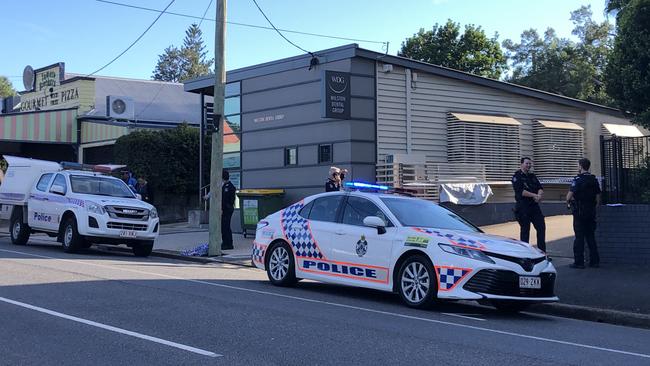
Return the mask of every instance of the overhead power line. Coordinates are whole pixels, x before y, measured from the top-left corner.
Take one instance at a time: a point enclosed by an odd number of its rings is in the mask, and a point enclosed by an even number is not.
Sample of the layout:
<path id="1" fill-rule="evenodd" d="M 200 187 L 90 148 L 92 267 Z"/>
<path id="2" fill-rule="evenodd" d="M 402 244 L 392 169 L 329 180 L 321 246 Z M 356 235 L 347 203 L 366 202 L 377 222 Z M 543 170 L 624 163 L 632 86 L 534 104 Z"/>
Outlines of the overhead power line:
<path id="1" fill-rule="evenodd" d="M 284 39 L 289 43 L 300 50 L 314 56 L 313 52 L 308 51 L 301 47 L 297 45 L 293 42 L 284 36 L 275 26 L 267 16 L 258 4 L 256 0 L 252 0 L 260 12 L 268 22 L 275 31 Z"/>
<path id="2" fill-rule="evenodd" d="M 325 38 L 367 43 L 380 44 L 384 45 L 388 42 L 378 41 L 336 36 L 314 33 L 277 28 L 277 30 L 288 33 L 298 34 L 311 36 Z M 96 0 L 96 1 L 109 4 L 154 12 L 167 14 L 176 16 L 200 20 L 202 17 L 186 14 L 173 12 L 169 12 L 162 10 L 138 6 L 105 0 Z M 252 28 L 271 30 L 276 30 L 270 27 L 229 21 L 226 21 L 226 24 L 234 25 Z M 203 18 L 206 20 L 216 22 L 215 18 Z"/>
<path id="3" fill-rule="evenodd" d="M 138 38 L 129 45 L 126 49 L 105 65 L 97 70 L 85 76 L 90 76 L 95 74 L 107 67 L 117 60 L 136 44 L 153 26 L 174 2 L 176 0 L 171 0 L 165 8 L 156 18 L 145 30 Z"/>
<path id="4" fill-rule="evenodd" d="M 205 17 L 213 2 L 213 0 L 210 0 L 209 4 L 206 8 L 204 12 L 198 25 L 199 29 L 202 23 L 205 18 Z"/>

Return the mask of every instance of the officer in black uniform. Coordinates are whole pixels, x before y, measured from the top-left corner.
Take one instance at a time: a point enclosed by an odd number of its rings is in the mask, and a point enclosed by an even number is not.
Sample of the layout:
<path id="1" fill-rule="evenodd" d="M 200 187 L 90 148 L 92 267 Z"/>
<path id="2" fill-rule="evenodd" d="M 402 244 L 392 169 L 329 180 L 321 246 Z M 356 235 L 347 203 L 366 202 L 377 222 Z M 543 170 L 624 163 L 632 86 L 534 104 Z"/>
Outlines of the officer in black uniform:
<path id="1" fill-rule="evenodd" d="M 535 175 L 530 171 L 532 167 L 532 160 L 527 157 L 523 157 L 520 161 L 521 165 L 520 170 L 516 171 L 512 178 L 512 183 L 515 194 L 516 203 L 515 210 L 515 216 L 520 226 L 520 241 L 529 242 L 530 230 L 530 224 L 532 223 L 537 233 L 537 247 L 546 253 L 545 232 L 545 220 L 539 205 L 543 196 L 543 187 Z"/>
<path id="2" fill-rule="evenodd" d="M 336 167 L 330 167 L 328 179 L 325 184 L 325 191 L 327 192 L 336 191 L 340 191 L 342 187 L 342 182 L 345 178 L 345 174 L 347 173 L 347 169 L 340 169 Z"/>
<path id="3" fill-rule="evenodd" d="M 221 250 L 227 250 L 234 249 L 233 244 L 232 232 L 230 226 L 231 220 L 234 210 L 236 188 L 229 179 L 229 172 L 223 169 L 222 174 L 223 183 L 222 186 L 222 217 L 221 221 L 222 237 L 222 241 Z"/>
<path id="4" fill-rule="evenodd" d="M 584 245 L 586 240 L 589 249 L 590 267 L 599 267 L 599 255 L 595 240 L 596 218 L 596 209 L 598 197 L 601 191 L 598 181 L 595 176 L 589 173 L 591 162 L 586 158 L 579 159 L 579 174 L 573 179 L 569 193 L 567 195 L 567 203 L 571 209 L 573 214 L 573 224 L 575 236 L 574 244 L 573 248 L 574 252 L 574 263 L 569 267 L 582 269 L 585 268 L 584 263 Z"/>

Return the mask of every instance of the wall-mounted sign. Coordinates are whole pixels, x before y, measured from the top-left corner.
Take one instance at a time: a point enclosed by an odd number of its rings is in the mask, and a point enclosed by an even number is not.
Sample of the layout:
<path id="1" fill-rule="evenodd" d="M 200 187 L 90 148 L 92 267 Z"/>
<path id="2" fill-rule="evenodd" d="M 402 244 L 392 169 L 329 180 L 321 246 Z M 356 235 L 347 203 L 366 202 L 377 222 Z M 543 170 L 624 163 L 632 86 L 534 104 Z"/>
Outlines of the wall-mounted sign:
<path id="1" fill-rule="evenodd" d="M 285 115 L 283 114 L 279 114 L 275 115 L 272 115 L 257 117 L 252 120 L 256 123 L 274 121 L 281 120 L 285 118 Z"/>
<path id="2" fill-rule="evenodd" d="M 88 89 L 87 83 L 93 79 L 78 77 L 66 80 L 64 78 L 65 73 L 64 64 L 62 62 L 34 70 L 28 65 L 23 72 L 23 80 L 26 91 L 21 93 L 21 99 L 20 110 L 21 112 L 78 107 L 84 94 L 91 92 L 94 96 L 94 90 Z"/>
<path id="3" fill-rule="evenodd" d="M 327 71 L 323 71 L 322 78 L 322 92 L 321 96 L 322 118 L 350 119 L 350 107 L 351 103 L 350 92 L 350 74 L 345 72 Z"/>

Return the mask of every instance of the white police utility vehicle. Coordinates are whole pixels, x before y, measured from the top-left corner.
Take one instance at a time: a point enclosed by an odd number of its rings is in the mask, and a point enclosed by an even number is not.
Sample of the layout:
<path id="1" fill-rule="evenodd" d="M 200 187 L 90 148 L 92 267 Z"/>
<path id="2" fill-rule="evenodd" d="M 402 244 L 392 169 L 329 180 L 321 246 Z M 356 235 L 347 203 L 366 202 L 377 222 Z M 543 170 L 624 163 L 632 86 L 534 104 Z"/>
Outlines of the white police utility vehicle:
<path id="1" fill-rule="evenodd" d="M 252 256 L 255 266 L 266 270 L 269 279 L 274 285 L 284 286 L 293 285 L 301 278 L 396 292 L 409 307 L 426 308 L 437 300 L 473 300 L 490 303 L 502 311 L 518 311 L 533 303 L 559 301 L 554 292 L 556 270 L 543 252 L 525 242 L 486 234 L 476 227 L 450 211 L 432 202 L 388 193 L 388 187 L 358 183 L 346 183 L 352 188 L 371 188 L 374 192 L 357 190 L 325 193 L 311 196 L 265 218 L 258 223 Z"/>
<path id="2" fill-rule="evenodd" d="M 8 168 L 0 189 L 0 203 L 3 207 L 2 211 L 10 221 L 10 234 L 13 244 L 22 245 L 27 243 L 31 233 L 45 233 L 58 239 L 66 252 L 74 252 L 82 248 L 89 248 L 93 243 L 102 244 L 127 244 L 136 256 L 148 256 L 151 252 L 159 230 L 159 218 L 155 207 L 139 199 L 135 193 L 122 181 L 109 175 L 101 174 L 110 172 L 110 168 L 105 166 L 92 166 L 73 163 L 62 163 L 8 156 L 4 156 L 8 163 Z"/>

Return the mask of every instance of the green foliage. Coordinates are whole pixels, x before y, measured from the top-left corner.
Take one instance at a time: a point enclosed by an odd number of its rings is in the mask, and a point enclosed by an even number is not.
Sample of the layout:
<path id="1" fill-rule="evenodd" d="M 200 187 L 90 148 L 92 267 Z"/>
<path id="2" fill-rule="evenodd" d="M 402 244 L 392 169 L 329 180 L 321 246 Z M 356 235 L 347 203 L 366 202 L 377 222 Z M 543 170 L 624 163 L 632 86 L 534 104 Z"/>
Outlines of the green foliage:
<path id="1" fill-rule="evenodd" d="M 497 40 L 497 34 L 492 38 L 488 38 L 482 28 L 472 25 L 466 25 L 463 35 L 460 31 L 460 24 L 449 20 L 443 25 L 435 24 L 432 30 L 428 31 L 420 29 L 418 33 L 407 39 L 403 43 L 398 55 L 422 61 L 433 64 L 451 68 L 490 78 L 498 79 L 507 68 L 506 59 Z"/>
<path id="2" fill-rule="evenodd" d="M 198 193 L 199 132 L 197 128 L 193 128 L 184 123 L 176 128 L 158 131 L 146 130 L 135 131 L 118 139 L 114 147 L 115 158 L 118 163 L 125 164 L 130 168 L 137 177 L 144 176 L 155 192 L 163 192 L 181 195 L 185 194 Z M 206 138 L 204 145 L 204 183 L 209 178 L 210 155 L 210 139 Z"/>
<path id="3" fill-rule="evenodd" d="M 5 97 L 12 96 L 16 95 L 16 92 L 11 82 L 8 78 L 4 76 L 0 76 L 0 98 Z"/>
<path id="4" fill-rule="evenodd" d="M 202 37 L 202 32 L 197 24 L 192 24 L 186 31 L 183 46 L 179 49 L 172 45 L 168 47 L 164 50 L 163 54 L 159 55 L 159 59 L 153 73 L 152 79 L 157 80 L 175 82 L 181 82 L 185 80 L 208 74 L 211 72 L 211 67 L 215 59 L 206 59 L 207 54 Z"/>
<path id="5" fill-rule="evenodd" d="M 617 107 L 634 114 L 633 122 L 649 128 L 650 126 L 650 0 L 630 0 L 625 2 L 617 14 L 617 34 L 613 51 L 610 56 L 606 70 L 607 82 L 607 92 L 616 102 Z"/>
<path id="6" fill-rule="evenodd" d="M 536 29 L 530 29 L 523 32 L 519 44 L 507 39 L 502 43 L 513 66 L 513 73 L 506 80 L 513 83 L 591 102 L 600 104 L 611 105 L 612 101 L 605 92 L 604 83 L 604 71 L 607 63 L 607 59 L 612 47 L 612 32 L 613 26 L 607 21 L 597 23 L 593 21 L 591 8 L 584 6 L 570 13 L 574 25 L 573 34 L 579 38 L 579 42 L 574 42 L 568 39 L 558 37 L 552 28 L 547 28 L 542 39 Z"/>

